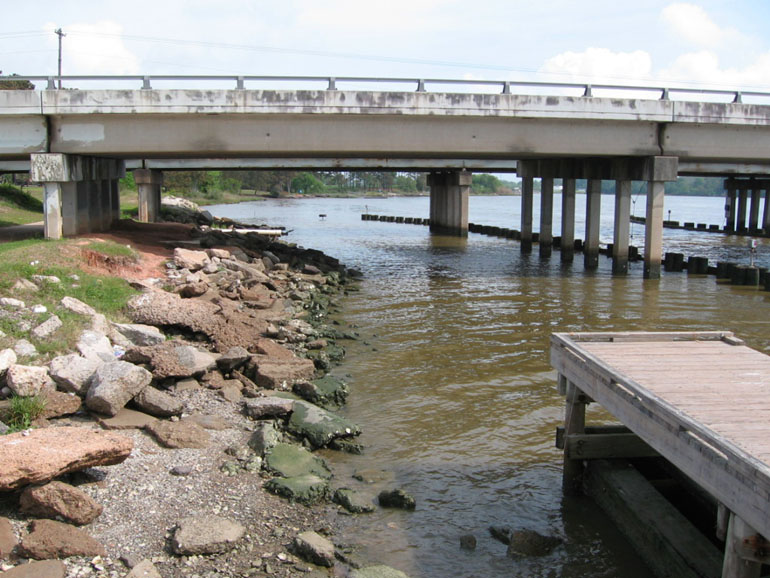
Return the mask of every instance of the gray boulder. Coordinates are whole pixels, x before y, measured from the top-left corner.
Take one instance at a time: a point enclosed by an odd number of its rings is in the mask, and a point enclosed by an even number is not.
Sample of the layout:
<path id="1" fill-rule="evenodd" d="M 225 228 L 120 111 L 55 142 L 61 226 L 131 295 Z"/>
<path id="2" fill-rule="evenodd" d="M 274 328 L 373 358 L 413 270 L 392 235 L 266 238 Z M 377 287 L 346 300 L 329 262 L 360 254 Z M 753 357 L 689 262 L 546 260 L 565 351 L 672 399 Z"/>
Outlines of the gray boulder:
<path id="1" fill-rule="evenodd" d="M 13 349 L 5 349 L 0 352 L 0 377 L 4 376 L 6 371 L 9 367 L 17 362 L 17 355 Z"/>
<path id="2" fill-rule="evenodd" d="M 189 517 L 181 520 L 178 524 L 172 540 L 172 547 L 174 552 L 181 555 L 196 555 L 221 553 L 232 549 L 245 534 L 246 530 L 243 526 L 233 521 L 218 516 L 208 515 Z"/>
<path id="3" fill-rule="evenodd" d="M 123 347 L 148 346 L 159 344 L 165 342 L 165 335 L 156 327 L 150 325 L 140 324 L 127 324 L 113 323 L 111 335 L 113 342 Z"/>
<path id="4" fill-rule="evenodd" d="M 512 558 L 543 556 L 547 555 L 563 542 L 560 538 L 553 536 L 544 536 L 534 531 L 533 530 L 514 530 L 510 536 L 510 541 L 507 552 L 507 555 Z"/>
<path id="5" fill-rule="evenodd" d="M 13 349 L 18 357 L 27 357 L 32 358 L 37 356 L 38 352 L 35 346 L 26 339 L 19 339 L 14 345 Z"/>
<path id="6" fill-rule="evenodd" d="M 251 358 L 249 351 L 242 347 L 237 346 L 232 348 L 231 348 L 217 360 L 217 367 L 223 372 L 228 372 L 241 367 L 247 363 Z"/>
<path id="7" fill-rule="evenodd" d="M 16 365 L 16 364 L 9 367 L 6 372 L 6 385 L 10 388 L 12 392 L 19 396 L 34 396 L 49 390 L 55 389 L 55 384 L 48 374 L 47 367 Z"/>
<path id="8" fill-rule="evenodd" d="M 312 531 L 307 531 L 301 533 L 295 537 L 294 544 L 294 549 L 298 556 L 310 563 L 325 567 L 330 567 L 334 566 L 335 560 L 335 547 L 331 541 L 317 533 Z"/>
<path id="9" fill-rule="evenodd" d="M 105 363 L 99 359 L 88 359 L 75 353 L 53 358 L 49 364 L 49 372 L 52 378 L 63 391 L 74 393 L 84 398 L 87 393 L 90 385 L 90 381 L 96 370 L 100 366 Z"/>
<path id="10" fill-rule="evenodd" d="M 124 356 L 125 360 L 136 363 L 146 363 L 151 366 L 154 376 L 159 379 L 170 377 L 183 378 L 201 375 L 216 365 L 217 356 L 188 344 L 171 341 L 166 341 L 158 345 L 143 347 L 138 347 L 128 350 Z"/>
<path id="11" fill-rule="evenodd" d="M 174 249 L 174 263 L 181 269 L 187 269 L 190 271 L 198 271 L 210 263 L 210 259 L 207 253 L 201 250 L 190 250 L 178 247 Z"/>
<path id="12" fill-rule="evenodd" d="M 277 417 L 284 417 L 293 411 L 295 400 L 269 396 L 271 397 L 267 397 L 248 399 L 244 405 L 244 413 L 248 416 L 255 419 L 269 419 Z"/>
<path id="13" fill-rule="evenodd" d="M 370 513 L 375 511 L 375 507 L 371 500 L 359 493 L 351 489 L 345 488 L 339 488 L 335 493 L 333 497 L 333 501 L 352 513 Z"/>
<path id="14" fill-rule="evenodd" d="M 112 416 L 116 415 L 129 401 L 146 387 L 152 381 L 152 374 L 143 368 L 124 361 L 114 361 L 101 365 L 94 374 L 90 387 L 86 396 L 86 406 L 97 412 Z"/>
<path id="15" fill-rule="evenodd" d="M 269 451 L 279 443 L 280 439 L 280 435 L 272 422 L 260 422 L 248 441 L 248 446 L 257 454 L 261 457 L 264 457 L 265 453 Z"/>
<path id="16" fill-rule="evenodd" d="M 60 305 L 66 309 L 80 315 L 89 316 L 93 316 L 97 313 L 95 309 L 83 302 L 73 297 L 65 296 L 60 300 Z"/>
<path id="17" fill-rule="evenodd" d="M 350 574 L 350 578 L 409 578 L 408 575 L 400 571 L 384 565 L 377 565 L 353 570 Z"/>
<path id="18" fill-rule="evenodd" d="M 312 474 L 327 479 L 331 478 L 331 473 L 325 461 L 302 447 L 291 444 L 277 443 L 267 454 L 265 458 L 265 467 L 270 471 L 282 477 L 288 478 Z"/>
<path id="19" fill-rule="evenodd" d="M 314 504 L 327 497 L 329 492 L 328 481 L 321 477 L 311 474 L 289 478 L 274 478 L 266 483 L 264 487 L 270 492 L 294 502 L 310 505 Z"/>
<path id="20" fill-rule="evenodd" d="M 349 437 L 358 435 L 362 432 L 359 427 L 353 423 L 310 403 L 303 401 L 295 401 L 293 412 L 287 426 L 288 431 L 305 438 L 315 448 L 320 448 L 329 444 L 332 440 L 342 437 Z"/>
<path id="21" fill-rule="evenodd" d="M 32 335 L 40 340 L 49 337 L 62 327 L 62 322 L 58 316 L 53 315 L 47 319 L 47 320 L 36 327 L 32 331 Z"/>
<path id="22" fill-rule="evenodd" d="M 383 490 L 378 496 L 379 505 L 385 508 L 395 508 L 407 510 L 414 510 L 416 506 L 416 501 L 411 495 L 400 489 L 395 489 L 391 490 Z"/>
<path id="23" fill-rule="evenodd" d="M 86 330 L 81 333 L 80 338 L 77 344 L 77 348 L 83 357 L 104 362 L 110 362 L 115 360 L 114 352 L 111 344 L 107 336 L 100 332 L 90 330 Z"/>
<path id="24" fill-rule="evenodd" d="M 180 400 L 165 392 L 150 386 L 143 389 L 133 398 L 133 403 L 137 405 L 140 409 L 149 414 L 158 417 L 168 417 L 181 414 L 184 409 L 184 404 Z"/>

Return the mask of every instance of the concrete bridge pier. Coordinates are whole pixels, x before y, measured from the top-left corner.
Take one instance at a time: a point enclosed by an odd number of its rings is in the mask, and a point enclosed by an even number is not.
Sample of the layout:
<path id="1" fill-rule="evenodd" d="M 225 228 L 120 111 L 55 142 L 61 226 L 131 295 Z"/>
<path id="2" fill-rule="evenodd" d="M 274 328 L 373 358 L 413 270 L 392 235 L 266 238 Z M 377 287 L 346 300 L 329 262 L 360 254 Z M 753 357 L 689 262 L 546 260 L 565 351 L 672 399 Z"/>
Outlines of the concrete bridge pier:
<path id="1" fill-rule="evenodd" d="M 534 179 L 531 177 L 523 176 L 521 186 L 521 228 L 520 245 L 522 253 L 531 253 L 533 240 L 533 213 L 534 191 Z"/>
<path id="2" fill-rule="evenodd" d="M 584 251 L 584 265 L 585 269 L 594 269 L 598 268 L 599 258 L 600 222 L 601 212 L 601 179 L 589 179 L 587 183 L 586 200 L 586 217 Z"/>
<path id="3" fill-rule="evenodd" d="M 159 218 L 161 203 L 161 189 L 163 182 L 163 175 L 162 171 L 146 169 L 134 169 L 133 174 L 138 192 L 138 220 L 144 222 L 157 222 Z"/>
<path id="4" fill-rule="evenodd" d="M 541 202 L 540 221 L 539 244 L 539 251 L 540 257 L 548 258 L 552 255 L 553 237 L 553 200 L 554 180 L 550 177 L 541 178 Z"/>
<path id="5" fill-rule="evenodd" d="M 725 180 L 724 185 L 726 191 L 725 208 L 725 231 L 728 233 L 734 233 L 736 230 L 737 206 L 737 186 L 735 179 L 729 178 Z"/>
<path id="6" fill-rule="evenodd" d="M 572 178 L 564 178 L 562 181 L 562 195 L 561 248 L 561 261 L 565 263 L 571 263 L 574 258 L 574 249 L 575 209 L 576 179 Z"/>
<path id="7" fill-rule="evenodd" d="M 748 190 L 745 188 L 741 188 L 738 192 L 738 202 L 737 219 L 736 232 L 746 232 L 747 202 L 748 204 Z"/>
<path id="8" fill-rule="evenodd" d="M 632 182 L 629 180 L 617 180 L 615 187 L 614 232 L 613 239 L 612 258 L 613 262 L 612 267 L 613 274 L 620 275 L 626 274 L 628 270 L 629 241 L 630 235 L 630 216 L 631 194 Z"/>
<path id="9" fill-rule="evenodd" d="M 106 231 L 119 214 L 118 179 L 123 177 L 125 173 L 124 162 L 120 160 L 53 153 L 31 154 L 30 180 L 42 183 L 44 188 L 44 238 L 54 239 L 84 233 Z"/>
<path id="10" fill-rule="evenodd" d="M 430 230 L 437 233 L 458 236 L 468 236 L 468 209 L 470 188 L 472 179 L 471 172 L 464 171 L 431 172 L 428 176 L 428 184 L 430 188 Z"/>
<path id="11" fill-rule="evenodd" d="M 759 214 L 761 194 L 761 188 L 755 180 L 752 184 L 750 197 L 749 220 L 748 228 L 749 232 L 753 232 L 757 230 L 759 225 Z"/>

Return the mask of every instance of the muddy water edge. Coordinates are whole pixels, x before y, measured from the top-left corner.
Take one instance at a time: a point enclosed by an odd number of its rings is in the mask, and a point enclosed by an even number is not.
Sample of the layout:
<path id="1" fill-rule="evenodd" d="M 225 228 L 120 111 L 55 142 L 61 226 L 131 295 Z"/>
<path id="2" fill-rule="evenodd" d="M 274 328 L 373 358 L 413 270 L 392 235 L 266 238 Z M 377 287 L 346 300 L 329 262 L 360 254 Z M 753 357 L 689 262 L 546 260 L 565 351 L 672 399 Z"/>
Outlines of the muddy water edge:
<path id="1" fill-rule="evenodd" d="M 365 274 L 359 290 L 347 296 L 339 321 L 356 328 L 362 338 L 347 346 L 346 359 L 332 373 L 345 378 L 352 392 L 343 414 L 362 426 L 365 453 L 359 456 L 328 452 L 323 455 L 334 465 L 336 482 L 373 494 L 384 487 L 401 486 L 418 499 L 415 512 L 384 510 L 343 520 L 342 539 L 357 546 L 362 557 L 401 569 L 414 578 L 440 576 L 642 577 L 650 572 L 591 501 L 561 496 L 561 455 L 554 447 L 554 431 L 563 419 L 563 401 L 555 391 L 555 375 L 547 359 L 551 332 L 623 330 L 733 330 L 754 348 L 770 353 L 770 292 L 718 284 L 713 277 L 665 274 L 660 281 L 643 281 L 639 262 L 624 279 L 611 276 L 611 262 L 602 256 L 598 271 L 585 272 L 580 255 L 572 265 L 561 265 L 556 252 L 550 260 L 522 254 L 515 242 L 472 234 L 466 239 L 432 236 L 424 227 L 359 221 L 361 212 L 421 216 L 426 199 L 340 200 L 306 199 L 209 208 L 216 215 L 294 228 L 287 240 L 324 251 Z M 564 542 L 546 557 L 513 560 L 506 556 L 506 547 L 489 536 L 488 526 L 509 526 L 557 536 Z M 668 241 L 668 250 L 689 245 L 713 260 L 726 252 L 744 258 L 734 239 L 691 232 Z M 471 220 L 486 224 L 514 226 L 516 199 L 471 199 Z M 476 550 L 460 549 L 460 536 L 475 535 Z M 601 422 L 609 417 L 591 405 L 587 419 Z M 362 471 L 372 484 L 354 479 Z M 760 243 L 760 257 L 770 247 Z"/>

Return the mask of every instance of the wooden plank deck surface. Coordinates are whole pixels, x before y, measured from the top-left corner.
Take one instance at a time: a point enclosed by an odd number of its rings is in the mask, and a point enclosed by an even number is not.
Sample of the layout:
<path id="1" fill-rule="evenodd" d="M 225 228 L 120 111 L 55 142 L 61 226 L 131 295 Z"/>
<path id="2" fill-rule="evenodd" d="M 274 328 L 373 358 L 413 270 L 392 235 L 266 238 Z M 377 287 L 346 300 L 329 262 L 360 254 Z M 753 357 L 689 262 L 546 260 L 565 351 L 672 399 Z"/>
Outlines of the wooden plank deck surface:
<path id="1" fill-rule="evenodd" d="M 770 357 L 746 346 L 728 332 L 683 333 L 556 334 L 552 336 L 551 360 L 559 373 L 605 408 L 647 443 L 710 492 L 720 501 L 766 537 L 770 537 Z"/>

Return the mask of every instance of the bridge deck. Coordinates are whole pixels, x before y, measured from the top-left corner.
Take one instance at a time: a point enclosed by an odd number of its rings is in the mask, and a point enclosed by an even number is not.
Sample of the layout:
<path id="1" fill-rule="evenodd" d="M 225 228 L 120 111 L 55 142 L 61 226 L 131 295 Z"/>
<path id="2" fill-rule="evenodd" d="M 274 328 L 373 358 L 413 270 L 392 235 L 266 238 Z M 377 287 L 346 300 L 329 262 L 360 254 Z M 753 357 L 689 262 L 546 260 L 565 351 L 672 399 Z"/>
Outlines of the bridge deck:
<path id="1" fill-rule="evenodd" d="M 746 346 L 729 332 L 701 332 L 697 333 L 599 333 L 553 334 L 551 353 L 552 364 L 568 382 L 605 408 L 654 449 L 688 475 L 743 521 L 765 537 L 770 536 L 770 357 Z"/>

